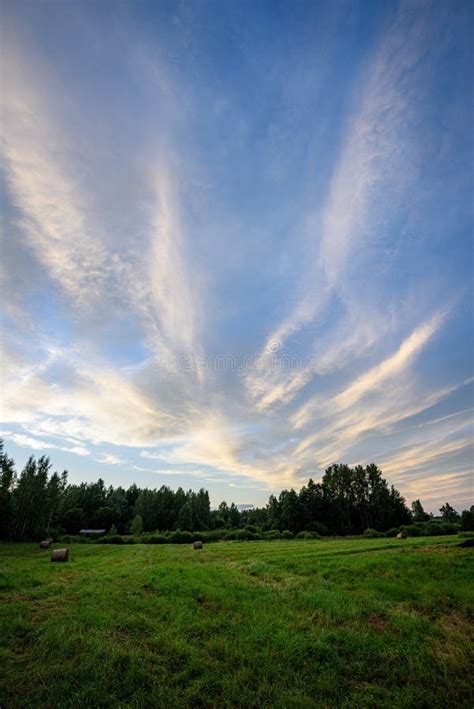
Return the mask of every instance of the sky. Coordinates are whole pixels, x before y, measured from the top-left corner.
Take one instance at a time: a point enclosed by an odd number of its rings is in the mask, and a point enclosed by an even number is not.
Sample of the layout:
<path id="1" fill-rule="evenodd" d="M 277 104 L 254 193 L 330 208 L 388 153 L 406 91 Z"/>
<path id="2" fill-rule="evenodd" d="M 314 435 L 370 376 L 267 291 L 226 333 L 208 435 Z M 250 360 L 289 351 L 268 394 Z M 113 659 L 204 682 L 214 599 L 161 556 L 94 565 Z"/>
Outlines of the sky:
<path id="1" fill-rule="evenodd" d="M 214 506 L 222 500 L 259 505 L 286 486 L 299 489 L 310 477 L 317 481 L 332 462 L 376 463 L 409 502 L 418 498 L 433 513 L 447 500 L 459 510 L 473 504 L 473 90 L 473 4 L 456 0 L 269 1 L 77 2 L 3 0 L 1 7 L 2 296 L 1 431 L 7 451 L 21 468 L 29 455 L 50 455 L 56 470 L 68 469 L 70 482 L 105 480 L 106 484 L 208 488 Z"/>

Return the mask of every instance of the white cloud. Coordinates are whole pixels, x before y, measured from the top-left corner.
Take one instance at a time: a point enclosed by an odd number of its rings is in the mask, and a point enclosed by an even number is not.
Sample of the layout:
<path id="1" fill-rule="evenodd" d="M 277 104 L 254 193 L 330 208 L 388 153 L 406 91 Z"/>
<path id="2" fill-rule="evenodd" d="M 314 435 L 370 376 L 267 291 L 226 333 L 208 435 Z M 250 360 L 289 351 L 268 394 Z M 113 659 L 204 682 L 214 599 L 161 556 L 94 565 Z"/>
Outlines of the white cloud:
<path id="1" fill-rule="evenodd" d="M 29 436 L 25 434 L 18 433 L 6 430 L 0 434 L 8 440 L 11 440 L 20 446 L 34 451 L 49 450 L 55 449 L 75 454 L 81 456 L 86 456 L 90 455 L 90 451 L 83 446 L 64 447 L 51 442 Z"/>
<path id="2" fill-rule="evenodd" d="M 111 465 L 117 465 L 125 463 L 124 459 L 114 454 L 107 453 L 99 456 L 96 460 L 97 462 L 106 464 Z"/>

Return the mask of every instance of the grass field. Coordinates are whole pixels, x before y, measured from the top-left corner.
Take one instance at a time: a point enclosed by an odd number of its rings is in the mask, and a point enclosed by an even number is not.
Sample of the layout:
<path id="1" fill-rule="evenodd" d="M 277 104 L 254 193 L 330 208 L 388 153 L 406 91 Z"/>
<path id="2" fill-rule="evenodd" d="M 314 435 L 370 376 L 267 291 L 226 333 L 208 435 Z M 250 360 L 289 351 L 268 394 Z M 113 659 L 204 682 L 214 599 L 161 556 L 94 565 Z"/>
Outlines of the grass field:
<path id="1" fill-rule="evenodd" d="M 227 707 L 473 707 L 473 550 L 456 547 L 457 537 L 396 540 L 392 539 L 217 543 L 195 552 L 188 546 L 117 546 L 71 545 L 71 562 L 51 565 L 49 551 L 40 551 L 36 545 L 8 544 L 0 545 L 0 707 Z"/>

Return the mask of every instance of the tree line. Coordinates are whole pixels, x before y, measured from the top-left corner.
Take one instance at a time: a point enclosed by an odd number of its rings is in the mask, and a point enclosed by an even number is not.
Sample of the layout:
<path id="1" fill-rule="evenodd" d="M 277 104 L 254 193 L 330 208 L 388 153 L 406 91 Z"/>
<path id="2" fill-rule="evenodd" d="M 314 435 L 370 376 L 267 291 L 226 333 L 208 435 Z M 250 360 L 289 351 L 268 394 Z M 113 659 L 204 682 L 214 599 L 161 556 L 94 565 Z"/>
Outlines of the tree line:
<path id="1" fill-rule="evenodd" d="M 414 501 L 410 510 L 398 490 L 388 484 L 375 464 L 351 467 L 345 464 L 335 464 L 327 468 L 319 484 L 311 480 L 297 492 L 293 489 L 282 491 L 278 497 L 272 495 L 265 507 L 240 512 L 235 504 L 221 503 L 217 509 L 211 511 L 209 493 L 203 488 L 196 492 L 179 487 L 175 491 L 166 486 L 155 489 L 140 488 L 134 484 L 127 488 L 106 486 L 101 478 L 95 483 L 70 484 L 67 472 L 54 472 L 49 457 L 29 458 L 23 469 L 17 474 L 14 462 L 4 451 L 3 441 L 0 440 L 0 538 L 15 540 L 32 540 L 48 535 L 76 534 L 83 528 L 105 529 L 107 533 L 139 535 L 144 532 L 227 530 L 252 527 L 264 531 L 277 530 L 281 532 L 287 530 L 293 534 L 304 532 L 335 535 L 359 534 L 370 528 L 382 532 L 404 525 L 429 521 L 431 517 L 424 511 L 420 500 Z M 474 506 L 460 515 L 447 502 L 440 510 L 443 520 L 462 523 L 464 529 L 474 528 Z"/>

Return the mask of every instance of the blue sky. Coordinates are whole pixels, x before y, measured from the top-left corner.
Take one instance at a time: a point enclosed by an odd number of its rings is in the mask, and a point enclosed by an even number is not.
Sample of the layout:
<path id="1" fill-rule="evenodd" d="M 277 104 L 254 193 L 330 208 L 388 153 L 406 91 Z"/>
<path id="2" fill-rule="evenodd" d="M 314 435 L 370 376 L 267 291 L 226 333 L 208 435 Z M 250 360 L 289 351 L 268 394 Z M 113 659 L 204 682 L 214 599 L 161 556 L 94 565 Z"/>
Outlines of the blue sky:
<path id="1" fill-rule="evenodd" d="M 68 468 L 71 481 L 103 479 L 111 484 L 209 488 L 212 502 L 263 503 L 271 492 L 319 478 L 330 462 L 377 463 L 409 501 L 419 497 L 432 512 L 447 500 L 460 509 L 473 503 L 473 388 L 472 287 L 473 265 L 472 3 L 465 2 L 125 2 L 7 2 L 2 5 L 2 342 L 2 432 L 8 452 L 22 465 L 30 452 L 50 455 L 58 469 Z"/>

